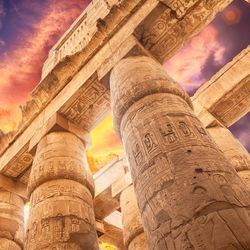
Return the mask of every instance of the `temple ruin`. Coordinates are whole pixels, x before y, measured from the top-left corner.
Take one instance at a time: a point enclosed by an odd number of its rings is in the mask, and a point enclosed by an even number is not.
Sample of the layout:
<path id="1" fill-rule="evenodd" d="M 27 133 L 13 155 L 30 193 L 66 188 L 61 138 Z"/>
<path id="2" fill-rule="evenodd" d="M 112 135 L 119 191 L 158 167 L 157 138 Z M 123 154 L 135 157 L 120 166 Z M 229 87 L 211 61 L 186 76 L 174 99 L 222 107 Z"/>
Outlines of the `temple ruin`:
<path id="1" fill-rule="evenodd" d="M 32 93 L 32 99 L 22 107 L 22 119 L 17 131 L 11 132 L 0 137 L 0 250 L 99 250 L 99 242 L 106 242 L 122 250 L 233 249 L 250 249 L 250 157 L 247 151 L 227 128 L 250 111 L 250 45 L 246 48 L 207 82 L 191 97 L 172 80 L 162 68 L 162 63 L 173 56 L 180 47 L 209 23 L 221 11 L 233 1 L 229 0 L 93 0 L 51 50 L 43 67 L 41 80 Z M 112 112 L 115 129 L 125 148 L 125 154 L 119 156 L 92 176 L 85 155 L 86 148 L 91 144 L 89 132 Z M 23 210 L 26 202 L 30 202 L 30 215 L 25 229 Z"/>

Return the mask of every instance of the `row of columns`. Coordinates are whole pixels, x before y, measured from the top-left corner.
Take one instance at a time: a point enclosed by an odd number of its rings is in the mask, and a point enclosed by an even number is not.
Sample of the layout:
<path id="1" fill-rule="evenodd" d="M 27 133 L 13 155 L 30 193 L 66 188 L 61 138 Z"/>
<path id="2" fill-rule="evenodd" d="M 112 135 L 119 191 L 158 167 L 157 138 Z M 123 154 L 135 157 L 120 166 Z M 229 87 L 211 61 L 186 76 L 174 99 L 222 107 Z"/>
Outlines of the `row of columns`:
<path id="1" fill-rule="evenodd" d="M 123 142 L 131 168 L 131 173 L 134 185 L 126 188 L 121 194 L 120 199 L 124 230 L 124 240 L 127 250 L 202 249 L 248 249 L 250 242 L 250 195 L 246 185 L 233 168 L 247 181 L 249 181 L 249 155 L 238 144 L 228 132 L 226 128 L 217 127 L 206 130 L 193 112 L 189 96 L 168 77 L 160 65 L 149 57 L 132 57 L 121 60 L 112 71 L 110 80 L 112 107 L 115 129 Z M 78 250 L 82 249 L 91 250 L 99 249 L 95 225 L 95 219 L 93 207 L 94 183 L 86 161 L 85 152 L 85 143 L 75 135 L 69 132 L 52 132 L 43 137 L 38 144 L 28 185 L 28 191 L 30 198 L 30 214 L 26 230 L 25 249 Z M 0 250 L 23 250 L 23 209 L 24 201 L 19 197 L 9 192 L 0 190 Z M 223 154 L 219 147 L 225 149 Z"/>

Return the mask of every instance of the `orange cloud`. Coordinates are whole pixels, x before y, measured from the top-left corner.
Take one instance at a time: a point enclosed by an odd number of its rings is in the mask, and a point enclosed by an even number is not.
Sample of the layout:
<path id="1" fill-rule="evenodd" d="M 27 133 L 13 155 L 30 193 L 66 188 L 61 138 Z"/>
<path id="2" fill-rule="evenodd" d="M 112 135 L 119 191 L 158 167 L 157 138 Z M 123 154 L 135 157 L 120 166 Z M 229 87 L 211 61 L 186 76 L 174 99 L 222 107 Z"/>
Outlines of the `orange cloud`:
<path id="1" fill-rule="evenodd" d="M 213 55 L 214 59 L 217 63 L 222 63 L 224 58 L 225 49 L 222 45 L 218 40 L 218 32 L 213 25 L 209 25 L 203 29 L 204 30 L 194 37 L 174 56 L 163 65 L 165 69 L 172 78 L 182 85 L 185 89 L 194 88 L 198 87 L 205 79 L 202 73 L 202 71 L 209 57 L 209 56 Z"/>
<path id="2" fill-rule="evenodd" d="M 63 1 L 49 1 L 50 5 L 42 11 L 44 11 L 42 20 L 32 23 L 32 32 L 28 31 L 19 34 L 20 38 L 16 43 L 15 48 L 11 51 L 4 54 L 0 62 L 0 107 L 11 110 L 12 113 L 12 107 L 27 101 L 33 88 L 39 83 L 41 74 L 41 69 L 49 50 L 69 26 L 83 10 L 87 3 L 87 1 L 72 0 L 70 1 L 65 0 Z M 41 8 L 41 6 L 34 1 L 24 1 L 23 4 L 32 5 L 28 7 L 34 9 L 37 8 Z M 22 18 L 26 18 L 25 22 L 32 21 L 22 13 L 18 13 Z M 0 123 L 0 129 L 4 129 L 2 123 Z M 5 126 L 4 130 L 8 130 L 8 128 Z M 13 120 L 16 118 L 12 116 Z M 10 121 L 12 124 L 14 121 Z"/>

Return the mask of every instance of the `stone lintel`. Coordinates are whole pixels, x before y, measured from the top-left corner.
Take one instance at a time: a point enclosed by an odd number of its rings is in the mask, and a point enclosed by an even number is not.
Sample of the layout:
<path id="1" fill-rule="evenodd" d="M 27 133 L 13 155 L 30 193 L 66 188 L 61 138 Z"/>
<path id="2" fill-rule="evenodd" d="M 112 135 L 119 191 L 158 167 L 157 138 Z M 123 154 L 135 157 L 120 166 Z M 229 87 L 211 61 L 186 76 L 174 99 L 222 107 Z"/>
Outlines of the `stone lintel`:
<path id="1" fill-rule="evenodd" d="M 109 83 L 110 73 L 113 67 L 122 59 L 131 56 L 138 56 L 142 55 L 147 56 L 154 58 L 152 54 L 145 48 L 143 46 L 137 39 L 134 35 L 130 35 L 119 47 L 114 50 L 113 48 L 112 50 L 112 43 L 108 42 L 113 53 L 112 55 L 105 60 L 103 64 L 101 64 L 97 71 L 99 81 L 101 81 L 109 90 Z"/>
<path id="2" fill-rule="evenodd" d="M 196 101 L 197 102 L 193 102 L 194 112 L 206 128 L 211 127 L 217 126 L 221 126 L 224 127 L 224 124 L 222 123 L 218 120 L 207 110 L 201 106 L 201 104 Z"/>
<path id="3" fill-rule="evenodd" d="M 89 134 L 89 132 L 85 131 L 80 127 L 73 123 L 68 120 L 61 115 L 57 113 L 55 113 L 41 128 L 36 131 L 38 132 L 34 134 L 30 141 L 29 146 L 29 151 L 31 152 L 35 152 L 36 147 L 40 140 L 47 134 L 51 132 L 60 131 L 65 131 L 70 132 L 75 135 L 83 141 L 86 146 L 90 145 L 91 140 Z"/>
<path id="4" fill-rule="evenodd" d="M 120 195 L 122 191 L 132 184 L 132 180 L 130 172 L 128 172 L 118 180 L 113 183 L 111 187 L 112 197 L 114 197 L 114 198 L 119 200 L 120 199 Z"/>
<path id="5" fill-rule="evenodd" d="M 98 237 L 101 237 L 105 232 L 104 228 L 104 224 L 103 221 L 96 219 L 96 229 Z"/>
<path id="6" fill-rule="evenodd" d="M 7 177 L 2 174 L 0 174 L 0 189 L 2 189 L 15 194 L 19 196 L 25 200 L 26 201 L 28 200 L 27 189 L 26 185 L 23 184 L 19 182 Z"/>
<path id="7" fill-rule="evenodd" d="M 217 120 L 226 127 L 229 127 L 250 111 L 250 63 L 250 46 L 249 46 L 240 53 L 230 62 L 226 65 L 207 82 L 200 87 L 192 98 L 195 113 L 196 113 L 205 125 L 209 124 L 213 119 Z"/>
<path id="8" fill-rule="evenodd" d="M 109 215 L 113 212 L 120 207 L 119 200 L 117 199 L 118 195 L 115 197 L 113 197 L 112 192 L 112 185 L 126 174 L 127 169 L 125 161 L 125 159 L 120 156 L 95 174 L 94 177 L 95 184 L 96 194 L 94 201 L 94 205 L 95 213 L 96 218 L 100 220 L 104 219 L 105 217 Z"/>

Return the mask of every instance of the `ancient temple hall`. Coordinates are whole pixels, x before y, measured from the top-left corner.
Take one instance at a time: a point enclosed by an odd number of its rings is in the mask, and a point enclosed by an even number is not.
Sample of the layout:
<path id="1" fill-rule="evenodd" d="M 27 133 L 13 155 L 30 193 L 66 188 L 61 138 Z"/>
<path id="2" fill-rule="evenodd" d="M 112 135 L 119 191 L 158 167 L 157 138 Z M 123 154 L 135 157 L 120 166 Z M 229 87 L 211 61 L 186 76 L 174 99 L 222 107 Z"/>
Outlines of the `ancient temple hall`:
<path id="1" fill-rule="evenodd" d="M 137 250 L 250 250 L 250 157 L 248 152 L 228 129 L 250 111 L 250 45 L 244 49 L 198 89 L 192 97 L 173 79 L 163 67 L 164 62 L 172 58 L 180 48 L 214 19 L 216 14 L 224 10 L 232 1 L 224 0 L 93 0 L 50 51 L 43 67 L 41 80 L 32 93 L 32 98 L 22 108 L 22 120 L 16 131 L 0 136 L 0 250 L 96 250 L 100 249 Z M 91 131 L 112 115 L 114 130 L 125 150 L 93 173 L 90 169 L 86 154 L 91 144 Z M 29 215 L 24 220 L 24 210 L 29 210 Z"/>

